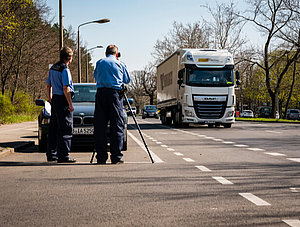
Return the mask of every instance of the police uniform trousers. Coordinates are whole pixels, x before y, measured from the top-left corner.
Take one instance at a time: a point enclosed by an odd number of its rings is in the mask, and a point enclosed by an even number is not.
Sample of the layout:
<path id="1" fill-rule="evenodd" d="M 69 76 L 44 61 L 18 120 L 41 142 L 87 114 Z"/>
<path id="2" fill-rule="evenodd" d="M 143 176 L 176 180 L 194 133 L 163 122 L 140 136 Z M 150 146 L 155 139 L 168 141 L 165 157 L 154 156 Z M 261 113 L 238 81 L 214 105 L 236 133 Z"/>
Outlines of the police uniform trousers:
<path id="1" fill-rule="evenodd" d="M 56 157 L 61 160 L 67 159 L 69 158 L 69 154 L 71 147 L 71 142 L 73 127 L 73 113 L 69 111 L 69 105 L 65 96 L 66 95 L 53 95 L 51 109 L 51 115 L 49 128 L 48 133 L 48 141 L 47 158 L 50 159 Z"/>
<path id="2" fill-rule="evenodd" d="M 110 144 L 111 162 L 117 162 L 121 159 L 123 155 L 121 151 L 123 147 L 124 133 L 124 124 L 123 101 L 123 95 L 119 90 L 107 88 L 98 88 L 97 91 L 94 118 L 94 126 L 95 144 L 97 155 L 97 161 L 104 162 L 108 159 L 107 148 L 107 129 L 108 121 L 110 124 Z"/>

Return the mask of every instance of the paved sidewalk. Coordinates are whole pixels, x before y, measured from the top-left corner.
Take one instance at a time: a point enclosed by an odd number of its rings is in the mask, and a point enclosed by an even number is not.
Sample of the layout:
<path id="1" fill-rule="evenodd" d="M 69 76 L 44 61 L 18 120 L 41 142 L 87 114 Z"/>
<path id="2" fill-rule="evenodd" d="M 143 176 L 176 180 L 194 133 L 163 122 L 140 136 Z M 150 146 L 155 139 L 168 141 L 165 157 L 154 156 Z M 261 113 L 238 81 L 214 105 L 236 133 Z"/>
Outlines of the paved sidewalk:
<path id="1" fill-rule="evenodd" d="M 38 137 L 37 139 L 38 134 L 38 130 L 37 121 L 33 121 L 29 122 L 25 122 L 14 124 L 1 125 L 0 128 L 0 158 L 12 153 L 25 146 L 32 146 L 36 144 L 37 144 Z"/>

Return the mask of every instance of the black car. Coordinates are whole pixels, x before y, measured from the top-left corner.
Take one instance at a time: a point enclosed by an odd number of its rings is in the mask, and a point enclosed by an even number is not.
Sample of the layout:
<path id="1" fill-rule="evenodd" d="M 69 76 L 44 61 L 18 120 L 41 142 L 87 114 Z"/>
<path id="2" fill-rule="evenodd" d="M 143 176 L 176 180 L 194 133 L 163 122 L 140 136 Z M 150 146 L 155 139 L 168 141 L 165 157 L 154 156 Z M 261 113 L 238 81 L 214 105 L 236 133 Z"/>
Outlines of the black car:
<path id="1" fill-rule="evenodd" d="M 157 109 L 155 105 L 146 105 L 142 110 L 142 119 L 149 118 L 157 118 L 157 119 L 159 118 Z"/>
<path id="2" fill-rule="evenodd" d="M 72 146 L 79 146 L 94 147 L 94 116 L 96 88 L 96 84 L 92 83 L 73 83 L 75 94 L 73 100 L 74 111 L 73 114 L 73 129 Z M 51 111 L 51 104 L 41 99 L 36 100 L 36 105 L 40 106 L 44 106 L 39 115 L 38 120 L 38 134 L 39 152 L 46 152 L 47 148 L 47 143 L 48 127 L 50 119 Z M 125 121 L 123 151 L 127 150 L 127 125 L 128 119 L 125 109 L 124 114 Z M 107 138 L 109 144 L 109 126 L 107 132 Z M 130 103 L 134 101 L 129 100 Z"/>

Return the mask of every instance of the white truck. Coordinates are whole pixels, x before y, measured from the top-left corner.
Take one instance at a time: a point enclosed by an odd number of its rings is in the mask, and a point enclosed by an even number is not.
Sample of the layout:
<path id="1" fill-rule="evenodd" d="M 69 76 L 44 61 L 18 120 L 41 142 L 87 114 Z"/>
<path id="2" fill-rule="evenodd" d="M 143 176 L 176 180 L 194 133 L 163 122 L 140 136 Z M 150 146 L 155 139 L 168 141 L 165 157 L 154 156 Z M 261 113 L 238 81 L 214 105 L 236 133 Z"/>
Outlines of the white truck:
<path id="1" fill-rule="evenodd" d="M 234 73 L 234 67 L 233 56 L 227 50 L 207 49 L 179 49 L 157 66 L 157 106 L 159 111 L 162 124 L 169 125 L 173 123 L 175 126 L 186 125 L 191 123 L 196 124 L 208 124 L 208 128 L 222 125 L 226 128 L 230 128 L 235 121 L 234 115 L 235 99 L 235 85 L 239 85 L 239 72 Z"/>

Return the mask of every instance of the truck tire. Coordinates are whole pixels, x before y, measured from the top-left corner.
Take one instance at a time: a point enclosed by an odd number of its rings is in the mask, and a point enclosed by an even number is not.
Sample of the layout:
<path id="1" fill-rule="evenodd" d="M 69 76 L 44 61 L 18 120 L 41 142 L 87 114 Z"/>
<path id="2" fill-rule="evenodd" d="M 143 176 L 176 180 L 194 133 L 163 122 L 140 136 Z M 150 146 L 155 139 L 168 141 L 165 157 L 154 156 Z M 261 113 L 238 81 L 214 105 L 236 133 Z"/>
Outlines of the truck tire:
<path id="1" fill-rule="evenodd" d="M 223 124 L 224 128 L 231 128 L 232 124 L 230 123 L 227 123 Z"/>

